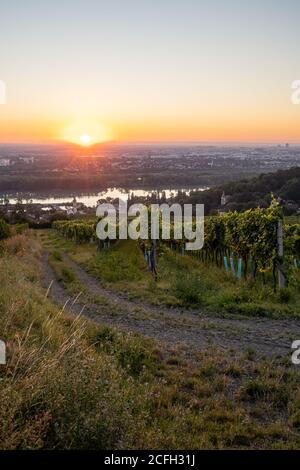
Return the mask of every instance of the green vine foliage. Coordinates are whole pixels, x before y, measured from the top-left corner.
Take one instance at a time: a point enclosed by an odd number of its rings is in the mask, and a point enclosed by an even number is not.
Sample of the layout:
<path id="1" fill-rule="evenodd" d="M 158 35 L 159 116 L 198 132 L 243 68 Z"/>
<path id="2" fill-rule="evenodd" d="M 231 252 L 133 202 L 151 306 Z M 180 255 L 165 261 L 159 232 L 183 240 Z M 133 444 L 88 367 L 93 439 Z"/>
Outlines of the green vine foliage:
<path id="1" fill-rule="evenodd" d="M 243 259 L 245 276 L 247 276 L 249 262 L 251 259 L 252 269 L 255 278 L 255 273 L 258 268 L 262 273 L 269 269 L 274 269 L 278 260 L 277 234 L 278 222 L 282 217 L 280 208 L 276 206 L 266 209 L 256 208 L 240 213 L 235 212 L 226 214 L 223 216 L 226 229 L 226 245 L 230 252 Z"/>
<path id="2" fill-rule="evenodd" d="M 61 235 L 67 239 L 72 240 L 77 243 L 81 243 L 96 242 L 96 221 L 55 221 L 52 225 L 54 229 L 56 229 Z"/>
<path id="3" fill-rule="evenodd" d="M 233 256 L 243 259 L 243 273 L 246 278 L 250 272 L 253 279 L 259 271 L 264 276 L 267 271 L 272 273 L 275 281 L 277 265 L 283 261 L 279 259 L 277 235 L 278 223 L 282 218 L 282 211 L 280 206 L 274 202 L 268 209 L 256 208 L 250 209 L 244 212 L 229 212 L 219 216 L 205 218 L 205 236 L 203 249 L 198 252 L 190 252 L 190 254 L 198 257 L 204 261 L 222 266 L 224 256 Z M 96 227 L 97 219 L 89 221 L 55 221 L 52 226 L 65 237 L 79 243 L 97 242 Z M 284 225 L 284 263 L 286 274 L 290 275 L 294 259 L 300 260 L 300 225 Z M 164 242 L 182 253 L 186 239 L 175 240 L 172 226 L 171 229 L 171 240 Z M 119 226 L 116 225 L 116 234 L 118 239 Z M 149 222 L 149 238 L 151 231 L 151 226 Z"/>

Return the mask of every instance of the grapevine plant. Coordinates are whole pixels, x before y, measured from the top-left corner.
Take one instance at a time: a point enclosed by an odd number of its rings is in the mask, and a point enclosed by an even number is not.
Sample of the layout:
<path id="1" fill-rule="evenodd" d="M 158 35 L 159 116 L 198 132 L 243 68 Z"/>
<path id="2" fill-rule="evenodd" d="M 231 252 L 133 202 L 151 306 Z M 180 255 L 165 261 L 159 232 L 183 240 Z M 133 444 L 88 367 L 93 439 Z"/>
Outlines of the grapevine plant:
<path id="1" fill-rule="evenodd" d="M 278 223 L 282 218 L 282 211 L 279 205 L 274 202 L 268 209 L 253 208 L 243 212 L 230 212 L 217 216 L 205 218 L 204 233 L 205 231 L 203 250 L 189 253 L 205 262 L 222 266 L 224 256 L 230 257 L 241 258 L 243 266 L 243 273 L 246 278 L 251 272 L 251 277 L 255 279 L 257 272 L 261 272 L 264 280 L 266 272 L 272 272 L 275 286 L 276 278 L 276 269 L 283 260 L 279 260 L 277 235 Z M 53 228 L 66 238 L 78 243 L 96 243 L 100 246 L 100 242 L 97 238 L 96 231 L 97 219 L 86 221 L 57 221 L 53 223 Z M 286 277 L 291 273 L 291 266 L 297 267 L 300 259 L 300 225 L 284 225 L 284 248 Z M 174 240 L 174 228 L 171 223 L 171 239 L 163 242 L 174 250 L 183 253 L 186 240 Z M 117 224 L 116 233 L 118 239 L 119 228 Z M 149 223 L 149 238 L 151 233 L 151 227 Z M 146 242 L 142 241 L 144 247 Z"/>

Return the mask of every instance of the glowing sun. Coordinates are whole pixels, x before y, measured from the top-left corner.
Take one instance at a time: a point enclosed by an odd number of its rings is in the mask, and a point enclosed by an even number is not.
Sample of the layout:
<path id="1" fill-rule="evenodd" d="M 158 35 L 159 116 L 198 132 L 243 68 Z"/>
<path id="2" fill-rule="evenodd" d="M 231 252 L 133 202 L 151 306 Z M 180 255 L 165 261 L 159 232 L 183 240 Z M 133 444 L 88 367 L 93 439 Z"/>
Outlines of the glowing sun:
<path id="1" fill-rule="evenodd" d="M 82 134 L 84 135 L 81 135 L 79 140 L 80 140 L 81 145 L 86 146 L 87 146 L 91 145 L 92 141 L 92 140 L 91 136 L 87 134 Z"/>
<path id="2" fill-rule="evenodd" d="M 68 125 L 62 129 L 60 136 L 61 140 L 85 147 L 90 147 L 97 144 L 106 142 L 112 139 L 112 135 L 110 129 L 95 120 L 87 118 L 83 118 Z"/>

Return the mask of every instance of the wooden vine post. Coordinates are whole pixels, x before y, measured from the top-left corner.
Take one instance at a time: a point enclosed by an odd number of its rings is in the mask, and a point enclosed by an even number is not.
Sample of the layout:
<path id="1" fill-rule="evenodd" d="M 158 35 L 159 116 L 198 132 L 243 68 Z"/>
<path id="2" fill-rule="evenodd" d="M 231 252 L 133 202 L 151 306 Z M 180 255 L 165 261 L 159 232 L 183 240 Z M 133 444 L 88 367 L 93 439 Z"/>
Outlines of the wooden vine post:
<path id="1" fill-rule="evenodd" d="M 283 225 L 282 220 L 278 220 L 277 233 L 278 254 L 279 261 L 278 262 L 278 281 L 279 289 L 281 289 L 285 287 L 285 276 L 283 270 L 283 253 L 284 255 L 283 246 Z"/>

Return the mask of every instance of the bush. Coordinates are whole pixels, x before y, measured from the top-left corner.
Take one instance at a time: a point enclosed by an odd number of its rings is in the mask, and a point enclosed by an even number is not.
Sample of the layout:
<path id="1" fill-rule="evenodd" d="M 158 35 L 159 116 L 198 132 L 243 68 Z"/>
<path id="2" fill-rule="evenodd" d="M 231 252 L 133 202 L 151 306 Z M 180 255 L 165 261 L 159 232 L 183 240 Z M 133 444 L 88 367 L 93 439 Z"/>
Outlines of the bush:
<path id="1" fill-rule="evenodd" d="M 194 305 L 201 304 L 203 299 L 203 286 L 200 280 L 195 276 L 178 277 L 176 279 L 173 287 L 174 293 L 184 304 L 189 305 Z"/>
<path id="2" fill-rule="evenodd" d="M 28 239 L 25 235 L 15 235 L 11 237 L 7 239 L 6 239 L 3 245 L 6 251 L 11 254 L 23 255 L 29 250 L 31 245 Z"/>
<path id="3" fill-rule="evenodd" d="M 279 301 L 282 303 L 288 303 L 291 299 L 291 291 L 287 288 L 283 288 L 285 289 L 280 289 L 279 294 Z"/>
<path id="4" fill-rule="evenodd" d="M 8 238 L 10 235 L 10 226 L 2 219 L 0 219 L 0 240 L 2 240 Z"/>

